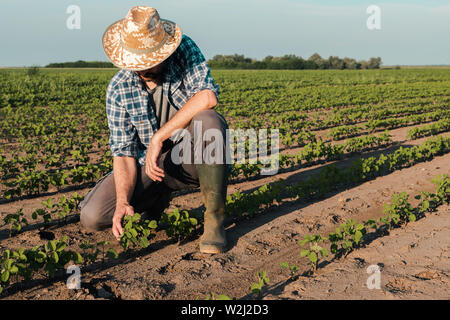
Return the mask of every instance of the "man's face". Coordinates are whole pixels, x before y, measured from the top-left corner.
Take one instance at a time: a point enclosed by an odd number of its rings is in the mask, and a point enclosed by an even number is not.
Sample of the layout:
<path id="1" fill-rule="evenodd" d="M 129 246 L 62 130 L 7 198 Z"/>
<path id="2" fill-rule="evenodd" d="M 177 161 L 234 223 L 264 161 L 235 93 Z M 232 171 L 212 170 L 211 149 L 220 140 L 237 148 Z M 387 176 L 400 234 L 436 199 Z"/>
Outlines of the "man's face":
<path id="1" fill-rule="evenodd" d="M 159 82 L 161 81 L 164 74 L 165 68 L 165 62 L 162 63 L 152 68 L 146 70 L 140 71 L 135 71 L 137 75 L 141 77 L 144 81 L 150 81 Z"/>

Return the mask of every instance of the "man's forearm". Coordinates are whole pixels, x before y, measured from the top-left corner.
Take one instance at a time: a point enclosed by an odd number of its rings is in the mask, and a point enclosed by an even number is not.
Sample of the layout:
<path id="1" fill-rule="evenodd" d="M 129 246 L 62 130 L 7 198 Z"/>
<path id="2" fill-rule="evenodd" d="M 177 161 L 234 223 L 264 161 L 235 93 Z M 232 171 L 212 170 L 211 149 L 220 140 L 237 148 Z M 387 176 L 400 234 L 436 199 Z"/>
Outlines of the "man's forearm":
<path id="1" fill-rule="evenodd" d="M 177 113 L 162 127 L 157 131 L 153 137 L 154 138 L 161 142 L 166 140 L 171 137 L 174 132 L 178 129 L 182 129 L 186 127 L 196 114 L 202 111 L 216 107 L 217 101 L 215 94 L 209 90 L 203 90 L 194 95 Z"/>
<path id="2" fill-rule="evenodd" d="M 134 190 L 136 184 L 137 176 L 137 167 L 135 158 L 131 157 L 114 157 L 113 162 L 113 171 L 115 184 L 116 194 L 116 204 L 129 204 L 131 200 Z"/>

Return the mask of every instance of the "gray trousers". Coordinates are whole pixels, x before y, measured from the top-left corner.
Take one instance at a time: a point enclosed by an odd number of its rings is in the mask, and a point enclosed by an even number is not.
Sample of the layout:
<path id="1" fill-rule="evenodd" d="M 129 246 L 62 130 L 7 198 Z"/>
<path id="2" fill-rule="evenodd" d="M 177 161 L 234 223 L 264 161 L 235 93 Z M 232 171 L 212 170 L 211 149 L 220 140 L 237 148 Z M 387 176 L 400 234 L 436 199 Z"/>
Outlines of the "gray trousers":
<path id="1" fill-rule="evenodd" d="M 200 145 L 194 145 L 194 121 L 202 121 L 201 137 L 204 137 L 204 132 L 209 129 L 218 129 L 222 133 L 223 139 L 223 162 L 225 167 L 225 145 L 226 129 L 228 128 L 225 118 L 213 110 L 207 110 L 199 113 L 195 116 L 186 128 L 190 134 L 191 141 L 186 141 L 187 137 L 183 137 L 179 142 L 173 143 L 170 139 L 164 142 L 159 161 L 159 167 L 163 169 L 165 175 L 162 182 L 157 181 L 153 181 L 145 174 L 145 167 L 138 164 L 137 180 L 130 203 L 133 207 L 135 212 L 143 212 L 161 207 L 165 203 L 161 203 L 170 200 L 170 195 L 173 191 L 195 187 L 199 187 L 199 181 L 194 162 L 194 154 L 203 154 L 203 150 L 213 141 L 205 141 Z M 89 192 L 79 206 L 80 210 L 80 219 L 81 223 L 86 229 L 94 231 L 101 230 L 112 226 L 112 219 L 115 211 L 116 199 L 116 194 L 114 176 L 111 172 L 100 179 L 93 188 Z M 188 163 L 183 162 L 179 164 L 174 163 L 171 156 L 172 149 L 179 143 L 190 143 L 191 151 L 191 161 Z M 201 145 L 201 150 L 197 149 Z M 183 155 L 181 151 L 180 156 Z"/>

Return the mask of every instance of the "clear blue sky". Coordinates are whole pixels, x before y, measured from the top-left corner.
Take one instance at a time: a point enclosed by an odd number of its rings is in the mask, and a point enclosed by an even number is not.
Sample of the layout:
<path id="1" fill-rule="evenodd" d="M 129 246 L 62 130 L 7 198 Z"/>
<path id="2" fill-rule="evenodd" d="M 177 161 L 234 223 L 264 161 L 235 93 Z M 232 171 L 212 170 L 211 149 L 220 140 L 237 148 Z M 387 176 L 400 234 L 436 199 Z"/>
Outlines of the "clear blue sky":
<path id="1" fill-rule="evenodd" d="M 243 54 L 249 57 L 260 59 L 268 55 L 278 56 L 286 54 L 294 54 L 307 58 L 315 52 L 326 58 L 331 55 L 360 59 L 381 56 L 385 65 L 406 64 L 413 65 L 436 64 L 450 64 L 450 1 L 428 0 L 397 0 L 385 1 L 343 0 L 159 0 L 149 1 L 105 0 L 0 0 L 0 66 L 19 66 L 42 65 L 52 62 L 83 60 L 107 60 L 101 46 L 101 36 L 107 26 L 125 16 L 129 8 L 135 5 L 147 5 L 157 8 L 161 17 L 177 22 L 185 33 L 195 40 L 207 58 L 220 54 Z M 381 30 L 369 31 L 366 26 L 368 15 L 365 11 L 369 5 L 378 5 L 381 9 Z M 81 30 L 70 30 L 65 27 L 69 16 L 66 12 L 67 7 L 73 4 L 81 7 Z"/>

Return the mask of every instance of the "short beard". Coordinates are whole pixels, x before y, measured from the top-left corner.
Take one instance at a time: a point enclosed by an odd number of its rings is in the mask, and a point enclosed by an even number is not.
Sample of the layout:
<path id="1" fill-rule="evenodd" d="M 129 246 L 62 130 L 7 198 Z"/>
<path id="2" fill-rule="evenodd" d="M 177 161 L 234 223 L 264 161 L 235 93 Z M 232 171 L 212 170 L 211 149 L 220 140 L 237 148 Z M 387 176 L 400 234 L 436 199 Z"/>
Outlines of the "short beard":
<path id="1" fill-rule="evenodd" d="M 138 74 L 140 78 L 144 81 L 149 82 L 147 81 L 152 81 L 157 83 L 161 82 L 163 78 L 166 71 L 166 65 L 164 62 L 159 69 L 159 73 L 154 73 L 148 72 L 143 75 L 142 74 Z"/>

